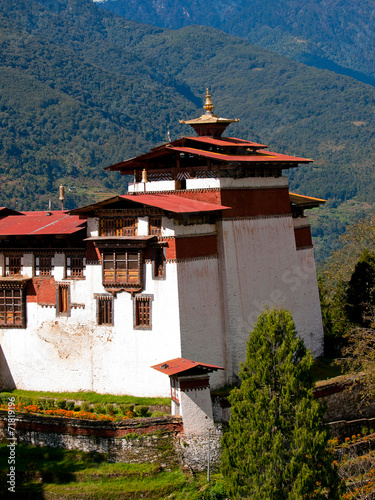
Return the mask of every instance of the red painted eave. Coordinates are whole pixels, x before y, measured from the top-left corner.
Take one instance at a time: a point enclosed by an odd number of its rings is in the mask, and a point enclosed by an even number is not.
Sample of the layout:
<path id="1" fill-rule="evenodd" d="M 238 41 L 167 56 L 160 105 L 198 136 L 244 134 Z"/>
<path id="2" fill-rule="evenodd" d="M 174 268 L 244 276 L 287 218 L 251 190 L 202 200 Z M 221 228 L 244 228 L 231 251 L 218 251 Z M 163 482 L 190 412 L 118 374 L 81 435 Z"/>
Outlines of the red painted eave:
<path id="1" fill-rule="evenodd" d="M 182 358 L 176 358 L 150 367 L 165 374 L 170 376 L 178 374 L 194 369 L 202 369 L 203 372 L 209 372 L 219 370 L 224 370 L 224 368 L 219 366 L 210 364 L 202 363 Z"/>
<path id="2" fill-rule="evenodd" d="M 86 222 L 79 219 L 79 216 L 71 216 L 66 213 L 61 211 L 57 212 L 50 212 L 51 215 L 47 215 L 48 212 L 45 211 L 41 212 L 23 212 L 24 217 L 13 215 L 6 217 L 0 220 L 0 236 L 16 236 L 39 235 L 66 235 L 73 234 L 81 230 L 85 227 Z"/>

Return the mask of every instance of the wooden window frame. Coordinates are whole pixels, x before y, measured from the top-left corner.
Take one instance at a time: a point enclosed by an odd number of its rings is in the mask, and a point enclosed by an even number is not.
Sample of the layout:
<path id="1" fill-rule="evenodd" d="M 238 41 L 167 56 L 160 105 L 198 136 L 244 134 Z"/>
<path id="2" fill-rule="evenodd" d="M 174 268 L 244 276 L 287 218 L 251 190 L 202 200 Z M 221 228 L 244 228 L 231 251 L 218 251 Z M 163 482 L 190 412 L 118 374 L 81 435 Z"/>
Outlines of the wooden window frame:
<path id="1" fill-rule="evenodd" d="M 104 251 L 102 254 L 102 277 L 104 286 L 119 285 L 136 286 L 142 284 L 142 255 L 140 250 L 135 249 L 131 250 L 111 251 L 113 252 Z M 130 256 L 135 257 L 137 258 L 130 258 Z M 136 261 L 136 267 L 134 264 Z"/>
<path id="2" fill-rule="evenodd" d="M 114 303 L 113 296 L 107 295 L 96 295 L 97 305 L 97 324 L 104 326 L 114 326 Z"/>
<path id="3" fill-rule="evenodd" d="M 4 254 L 5 266 L 5 271 L 4 276 L 19 276 L 22 274 L 23 262 L 23 255 L 19 254 L 19 255 Z"/>
<path id="4" fill-rule="evenodd" d="M 153 279 L 158 280 L 166 280 L 166 268 L 165 251 L 163 247 L 154 247 L 153 250 L 152 269 L 152 273 Z"/>
<path id="5" fill-rule="evenodd" d="M 149 235 L 160 236 L 162 235 L 162 217 L 160 216 L 149 216 L 148 227 L 148 233 Z"/>
<path id="6" fill-rule="evenodd" d="M 99 236 L 114 236 L 137 236 L 137 231 L 138 221 L 137 217 L 131 216 L 125 216 L 121 217 L 103 217 L 99 219 Z"/>
<path id="7" fill-rule="evenodd" d="M 55 256 L 52 254 L 35 254 L 35 277 L 44 277 L 48 278 L 54 276 Z M 48 266 L 47 264 L 47 259 L 50 259 Z"/>
<path id="8" fill-rule="evenodd" d="M 152 330 L 152 309 L 153 295 L 138 295 L 133 297 L 134 305 L 133 312 L 133 317 L 134 329 L 139 330 Z"/>
<path id="9" fill-rule="evenodd" d="M 86 263 L 86 258 L 84 255 L 74 254 L 66 254 L 66 279 L 85 279 Z"/>
<path id="10" fill-rule="evenodd" d="M 22 287 L 2 287 L 0 290 L 0 328 L 26 328 L 26 308 L 25 289 Z"/>
<path id="11" fill-rule="evenodd" d="M 70 285 L 63 283 L 58 283 L 56 287 L 56 316 L 65 316 L 67 317 L 71 315 L 71 310 L 70 305 L 71 301 L 70 292 Z"/>

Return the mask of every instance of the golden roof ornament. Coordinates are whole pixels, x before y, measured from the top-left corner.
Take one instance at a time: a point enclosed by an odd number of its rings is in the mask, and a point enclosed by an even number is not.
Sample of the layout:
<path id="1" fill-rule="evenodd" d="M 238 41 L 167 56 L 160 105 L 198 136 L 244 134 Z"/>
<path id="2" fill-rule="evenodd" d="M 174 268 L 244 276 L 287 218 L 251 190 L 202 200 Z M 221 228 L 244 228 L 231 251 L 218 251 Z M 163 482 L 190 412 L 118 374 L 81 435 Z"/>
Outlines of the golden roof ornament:
<path id="1" fill-rule="evenodd" d="M 214 106 L 211 100 L 211 96 L 207 87 L 206 92 L 206 97 L 205 102 L 203 108 L 206 110 L 204 114 L 199 117 L 200 118 L 189 120 L 180 120 L 180 123 L 187 124 L 192 126 L 199 136 L 208 136 L 216 138 L 220 137 L 227 126 L 231 123 L 240 121 L 237 119 L 228 119 L 219 117 L 212 112 Z"/>
<path id="2" fill-rule="evenodd" d="M 214 106 L 211 100 L 211 95 L 209 94 L 209 90 L 207 87 L 206 92 L 206 100 L 204 105 L 203 108 L 206 109 L 206 114 L 212 114 L 212 110 L 214 109 Z"/>

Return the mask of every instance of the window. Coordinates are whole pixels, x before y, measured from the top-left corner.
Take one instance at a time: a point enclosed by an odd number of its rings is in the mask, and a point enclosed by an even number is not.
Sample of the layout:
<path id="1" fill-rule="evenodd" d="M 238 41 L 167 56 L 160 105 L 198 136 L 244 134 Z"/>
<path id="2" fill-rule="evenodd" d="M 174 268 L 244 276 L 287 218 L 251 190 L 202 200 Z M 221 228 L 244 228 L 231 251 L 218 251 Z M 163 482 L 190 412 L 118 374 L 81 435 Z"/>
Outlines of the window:
<path id="1" fill-rule="evenodd" d="M 57 295 L 56 299 L 57 309 L 57 314 L 63 316 L 69 316 L 70 314 L 70 292 L 69 285 L 65 284 L 59 284 L 57 287 Z"/>
<path id="2" fill-rule="evenodd" d="M 141 278 L 140 252 L 112 252 L 103 254 L 103 284 L 140 284 Z"/>
<path id="3" fill-rule="evenodd" d="M 20 255 L 8 255 L 10 256 L 5 256 L 5 276 L 16 276 L 21 274 L 22 264 L 22 256 Z"/>
<path id="4" fill-rule="evenodd" d="M 97 296 L 97 321 L 98 325 L 113 325 L 113 296 L 106 296 Z"/>
<path id="5" fill-rule="evenodd" d="M 154 278 L 161 278 L 165 277 L 165 261 L 164 252 L 163 248 L 159 247 L 155 247 L 157 248 L 154 248 L 154 260 L 153 264 L 154 264 L 153 272 Z"/>
<path id="6" fill-rule="evenodd" d="M 113 218 L 101 218 L 99 225 L 99 236 L 137 236 L 137 217 L 115 217 Z"/>
<path id="7" fill-rule="evenodd" d="M 160 216 L 158 217 L 149 217 L 149 235 L 152 235 L 161 236 L 161 224 L 162 220 Z"/>
<path id="8" fill-rule="evenodd" d="M 135 298 L 135 302 L 134 323 L 134 327 L 137 328 L 151 329 L 151 302 L 152 298 L 148 296 L 139 296 Z"/>
<path id="9" fill-rule="evenodd" d="M 67 255 L 66 260 L 66 277 L 71 279 L 75 279 L 84 278 L 85 274 L 86 258 L 82 255 Z"/>
<path id="10" fill-rule="evenodd" d="M 38 255 L 40 256 L 35 256 L 35 275 L 38 276 L 48 277 L 53 275 L 54 259 L 55 258 L 51 255 Z"/>
<path id="11" fill-rule="evenodd" d="M 25 327 L 25 304 L 23 290 L 20 288 L 16 288 L 12 289 L 0 289 L 0 326 L 5 327 Z"/>

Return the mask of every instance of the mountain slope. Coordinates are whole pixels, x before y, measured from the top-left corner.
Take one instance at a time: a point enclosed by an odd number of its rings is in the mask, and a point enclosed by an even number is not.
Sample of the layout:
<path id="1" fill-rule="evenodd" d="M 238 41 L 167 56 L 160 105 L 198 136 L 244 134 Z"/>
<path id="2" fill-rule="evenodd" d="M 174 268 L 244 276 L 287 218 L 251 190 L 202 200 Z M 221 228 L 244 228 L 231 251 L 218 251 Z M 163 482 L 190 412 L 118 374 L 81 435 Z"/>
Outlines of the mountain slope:
<path id="1" fill-rule="evenodd" d="M 0 174 L 3 182 L 2 203 L 16 209 L 45 207 L 60 183 L 75 187 L 66 200 L 67 207 L 92 201 L 99 187 L 120 191 L 125 189 L 124 179 L 103 172 L 103 167 L 139 153 L 166 140 L 168 128 L 172 138 L 192 133 L 189 128 L 178 123 L 179 119 L 201 115 L 205 87 L 210 86 L 217 115 L 242 119 L 240 123 L 230 126 L 229 134 L 269 144 L 269 149 L 314 158 L 314 166 L 299 168 L 291 174 L 291 188 L 305 194 L 342 201 L 353 198 L 369 203 L 375 201 L 373 174 L 375 155 L 373 146 L 375 89 L 351 79 L 295 63 L 212 28 L 189 26 L 179 30 L 167 30 L 132 22 L 105 12 L 89 0 L 1 0 L 0 5 L 1 43 L 0 76 Z"/>
<path id="2" fill-rule="evenodd" d="M 375 12 L 372 0 L 328 0 L 324 1 L 306 0 L 302 3 L 296 0 L 231 0 L 227 2 L 210 0 L 104 0 L 98 4 L 103 8 L 129 19 L 137 20 L 162 27 L 174 29 L 193 24 L 210 26 L 244 38 L 251 42 L 304 63 L 323 69 L 329 69 L 341 74 L 345 74 L 365 83 L 375 85 Z"/>

